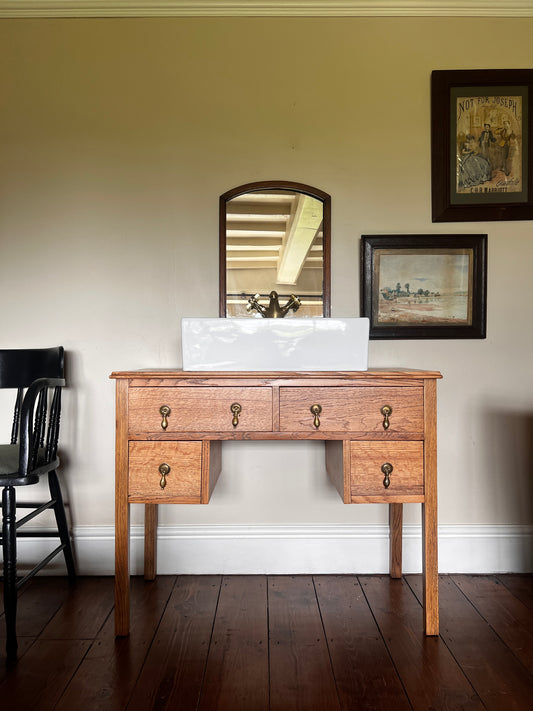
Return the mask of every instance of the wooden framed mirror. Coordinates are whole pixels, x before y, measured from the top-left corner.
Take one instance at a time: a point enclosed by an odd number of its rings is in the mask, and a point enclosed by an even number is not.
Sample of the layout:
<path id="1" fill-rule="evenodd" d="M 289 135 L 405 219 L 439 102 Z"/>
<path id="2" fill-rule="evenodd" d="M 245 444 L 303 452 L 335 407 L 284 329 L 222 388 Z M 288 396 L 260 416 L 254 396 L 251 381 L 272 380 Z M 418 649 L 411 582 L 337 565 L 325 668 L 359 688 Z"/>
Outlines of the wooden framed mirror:
<path id="1" fill-rule="evenodd" d="M 286 181 L 264 181 L 241 185 L 226 192 L 220 198 L 219 218 L 220 238 L 219 317 L 254 317 L 247 309 L 250 298 L 257 296 L 258 302 L 268 304 L 270 292 L 277 292 L 280 302 L 287 302 L 293 294 L 301 301 L 298 310 L 287 314 L 287 318 L 330 316 L 330 261 L 331 199 L 329 195 L 309 185 Z"/>

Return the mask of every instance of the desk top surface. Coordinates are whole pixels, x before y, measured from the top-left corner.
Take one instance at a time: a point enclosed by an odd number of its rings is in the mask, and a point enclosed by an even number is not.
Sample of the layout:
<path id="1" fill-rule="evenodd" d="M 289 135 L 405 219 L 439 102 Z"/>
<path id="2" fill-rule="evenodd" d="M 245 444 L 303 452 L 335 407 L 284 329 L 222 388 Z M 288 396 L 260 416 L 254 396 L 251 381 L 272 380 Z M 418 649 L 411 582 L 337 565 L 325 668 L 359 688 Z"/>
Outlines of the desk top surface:
<path id="1" fill-rule="evenodd" d="M 179 369 L 160 368 L 162 369 L 147 369 L 123 371 L 114 371 L 109 377 L 113 379 L 139 379 L 208 381 L 213 380 L 241 380 L 245 379 L 257 381 L 310 380 L 341 380 L 404 379 L 437 379 L 442 378 L 441 372 L 402 368 L 377 368 L 364 371 L 300 371 L 296 372 L 274 371 L 265 372 L 259 371 L 186 371 Z"/>

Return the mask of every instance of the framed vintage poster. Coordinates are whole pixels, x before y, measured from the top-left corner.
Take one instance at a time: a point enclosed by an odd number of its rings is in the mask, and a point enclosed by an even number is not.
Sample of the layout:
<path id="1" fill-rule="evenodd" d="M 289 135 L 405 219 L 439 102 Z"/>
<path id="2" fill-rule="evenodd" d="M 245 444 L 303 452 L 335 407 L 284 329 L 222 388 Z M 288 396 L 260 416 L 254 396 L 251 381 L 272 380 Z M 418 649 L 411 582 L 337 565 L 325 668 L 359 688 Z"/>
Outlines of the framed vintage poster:
<path id="1" fill-rule="evenodd" d="M 486 338 L 486 303 L 487 235 L 380 235 L 376 236 L 361 236 L 361 265 L 362 315 L 370 319 L 370 339 L 417 339 Z"/>
<path id="2" fill-rule="evenodd" d="M 533 220 L 533 70 L 453 70 L 432 72 L 431 101 L 432 188 L 432 222 L 508 220 Z"/>

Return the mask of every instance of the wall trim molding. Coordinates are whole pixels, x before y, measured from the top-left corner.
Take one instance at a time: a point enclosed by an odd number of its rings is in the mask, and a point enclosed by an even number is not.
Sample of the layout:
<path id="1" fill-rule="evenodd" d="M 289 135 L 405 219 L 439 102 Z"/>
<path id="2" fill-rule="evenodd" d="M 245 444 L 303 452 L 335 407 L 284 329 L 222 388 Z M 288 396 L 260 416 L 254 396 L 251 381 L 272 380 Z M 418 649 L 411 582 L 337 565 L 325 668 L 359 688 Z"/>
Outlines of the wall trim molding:
<path id="1" fill-rule="evenodd" d="M 239 0 L 232 2 L 224 0 L 0 0 L 0 18 L 75 17 L 140 17 L 249 16 L 381 17 L 399 16 L 412 17 L 457 17 L 533 17 L 533 0 L 329 0 Z"/>
<path id="2" fill-rule="evenodd" d="M 321 525 L 161 525 L 158 529 L 158 572 L 162 574 L 299 574 L 382 574 L 388 572 L 388 524 Z M 533 572 L 533 525 L 439 525 L 439 572 L 444 573 L 492 574 Z M 73 532 L 78 569 L 82 575 L 112 575 L 114 571 L 114 528 L 110 526 L 78 526 Z M 403 552 L 405 573 L 421 573 L 421 526 L 417 524 L 404 525 Z M 29 538 L 18 540 L 18 563 L 22 568 L 54 545 L 50 540 Z M 132 526 L 130 552 L 132 574 L 143 574 L 143 526 Z M 64 564 L 59 556 L 42 574 L 65 574 Z"/>

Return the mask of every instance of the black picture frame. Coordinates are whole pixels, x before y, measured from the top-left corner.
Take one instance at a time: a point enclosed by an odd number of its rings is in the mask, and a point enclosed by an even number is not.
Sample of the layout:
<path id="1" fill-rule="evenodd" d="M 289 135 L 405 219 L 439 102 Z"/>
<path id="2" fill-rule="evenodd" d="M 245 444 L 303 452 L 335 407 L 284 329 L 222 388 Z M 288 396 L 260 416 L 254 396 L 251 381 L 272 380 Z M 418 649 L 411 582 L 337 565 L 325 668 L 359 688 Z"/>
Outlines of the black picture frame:
<path id="1" fill-rule="evenodd" d="M 481 339 L 486 337 L 487 234 L 442 234 L 438 235 L 363 235 L 361 239 L 361 315 L 370 319 L 370 339 Z"/>
<path id="2" fill-rule="evenodd" d="M 433 71 L 431 79 L 431 130 L 432 222 L 516 220 L 533 220 L 533 69 L 499 70 L 467 70 Z"/>

